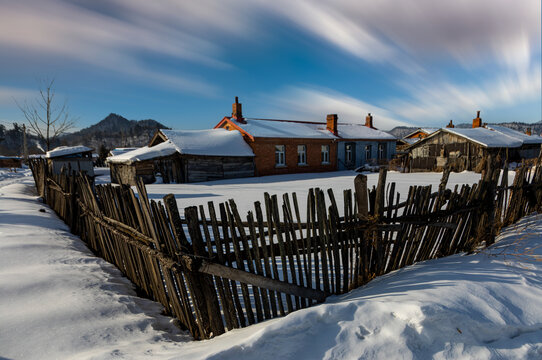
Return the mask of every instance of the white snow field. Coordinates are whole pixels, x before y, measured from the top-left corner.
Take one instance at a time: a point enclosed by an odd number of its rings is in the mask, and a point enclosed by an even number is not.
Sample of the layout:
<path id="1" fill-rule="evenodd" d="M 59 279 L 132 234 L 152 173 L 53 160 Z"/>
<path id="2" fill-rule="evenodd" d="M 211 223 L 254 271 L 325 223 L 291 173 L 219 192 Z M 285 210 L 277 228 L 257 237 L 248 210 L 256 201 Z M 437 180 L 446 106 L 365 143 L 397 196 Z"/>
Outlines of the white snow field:
<path id="1" fill-rule="evenodd" d="M 472 255 L 459 255 L 424 262 L 391 273 L 347 294 L 331 297 L 323 304 L 249 327 L 232 331 L 213 339 L 197 342 L 175 327 L 171 318 L 162 316 L 160 304 L 137 297 L 130 283 L 111 265 L 92 255 L 79 238 L 72 235 L 52 211 L 38 200 L 28 170 L 14 174 L 0 169 L 0 359 L 337 359 L 542 359 L 542 214 L 531 215 L 503 231 L 494 246 Z M 174 191 L 185 206 L 234 198 L 246 209 L 264 191 L 279 193 L 297 191 L 299 196 L 310 186 L 332 187 L 338 191 L 351 186 L 354 173 L 343 172 L 336 174 L 317 174 L 259 178 L 184 185 L 150 185 L 154 197 Z M 400 182 L 404 189 L 412 184 L 438 183 L 441 174 L 391 174 L 387 179 Z M 475 182 L 479 174 L 452 174 L 450 183 Z M 373 184 L 377 175 L 369 175 L 369 183 Z"/>
<path id="2" fill-rule="evenodd" d="M 332 187 L 337 202 L 338 208 L 342 209 L 344 205 L 343 198 L 343 189 L 354 189 L 354 178 L 358 174 L 350 170 L 333 172 L 302 174 L 279 175 L 214 181 L 185 184 L 153 184 L 147 185 L 147 190 L 151 199 L 160 200 L 169 193 L 174 193 L 180 210 L 182 214 L 185 207 L 192 206 L 206 205 L 208 201 L 212 201 L 216 204 L 227 201 L 233 197 L 242 216 L 249 210 L 254 210 L 254 202 L 259 201 L 264 205 L 264 191 L 281 197 L 283 193 L 289 193 L 296 192 L 299 204 L 302 219 L 306 218 L 306 200 L 309 189 L 319 187 L 325 191 Z M 411 185 L 432 185 L 433 191 L 437 191 L 443 173 L 412 173 L 404 174 L 392 171 L 387 174 L 387 183 L 396 182 L 396 189 L 401 195 L 401 201 L 407 200 L 408 190 Z M 480 175 L 473 172 L 464 172 L 462 173 L 451 173 L 447 186 L 451 189 L 458 184 L 472 184 L 479 181 Z M 378 179 L 378 173 L 364 173 L 368 178 L 368 187 L 376 186 Z M 514 172 L 509 172 L 509 184 L 513 181 Z M 329 202 L 326 193 L 326 201 Z"/>

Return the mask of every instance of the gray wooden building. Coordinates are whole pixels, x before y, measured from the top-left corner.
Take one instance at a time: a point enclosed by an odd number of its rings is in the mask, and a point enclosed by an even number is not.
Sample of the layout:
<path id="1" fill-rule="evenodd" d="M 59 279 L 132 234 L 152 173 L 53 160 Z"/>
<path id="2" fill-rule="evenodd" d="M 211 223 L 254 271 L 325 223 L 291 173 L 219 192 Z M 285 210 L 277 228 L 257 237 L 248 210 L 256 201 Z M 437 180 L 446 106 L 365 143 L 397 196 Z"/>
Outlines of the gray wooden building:
<path id="1" fill-rule="evenodd" d="M 108 158 L 107 162 L 111 170 L 111 179 L 113 183 L 135 184 L 137 178 L 141 178 L 146 183 L 153 183 L 159 181 L 166 183 L 185 183 L 254 176 L 254 153 L 238 131 L 229 131 L 222 129 L 211 129 L 209 130 L 159 130 L 155 133 L 148 146 Z"/>
<path id="2" fill-rule="evenodd" d="M 94 177 L 94 168 L 92 154 L 93 149 L 85 146 L 80 145 L 78 146 L 61 146 L 47 152 L 45 156 L 47 160 L 49 171 L 54 174 L 60 174 L 63 168 L 72 173 L 77 173 L 82 172 L 89 176 Z"/>
<path id="3" fill-rule="evenodd" d="M 447 165 L 451 167 L 453 171 L 474 170 L 480 170 L 480 164 L 487 155 L 491 154 L 496 159 L 514 161 L 531 158 L 538 156 L 542 142 L 542 137 L 535 135 L 531 136 L 506 128 L 495 126 L 493 127 L 459 128 L 443 128 L 409 147 L 409 159 L 408 168 L 412 171 L 440 171 Z"/>

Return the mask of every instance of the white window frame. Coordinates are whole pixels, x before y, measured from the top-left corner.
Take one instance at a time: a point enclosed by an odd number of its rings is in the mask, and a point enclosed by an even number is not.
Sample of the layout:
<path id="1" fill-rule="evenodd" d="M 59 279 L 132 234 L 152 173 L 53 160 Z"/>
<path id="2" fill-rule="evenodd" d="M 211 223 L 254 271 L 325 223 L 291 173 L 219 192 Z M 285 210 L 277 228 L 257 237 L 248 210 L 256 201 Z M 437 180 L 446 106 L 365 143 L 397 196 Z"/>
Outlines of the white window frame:
<path id="1" fill-rule="evenodd" d="M 330 146 L 328 145 L 322 145 L 321 148 L 321 163 L 324 164 L 329 164 L 330 162 Z"/>
<path id="2" fill-rule="evenodd" d="M 286 166 L 285 157 L 285 145 L 275 145 L 275 166 L 278 167 L 284 167 Z"/>
<path id="3" fill-rule="evenodd" d="M 345 146 L 345 163 L 348 164 L 352 164 L 353 162 L 353 156 L 354 148 L 353 150 L 354 145 L 351 143 L 346 143 Z"/>
<path id="4" fill-rule="evenodd" d="M 307 146 L 305 145 L 297 145 L 298 163 L 298 165 L 307 165 Z"/>
<path id="5" fill-rule="evenodd" d="M 365 148 L 365 154 L 366 162 L 367 162 L 371 159 L 372 153 L 372 145 L 366 145 Z"/>
<path id="6" fill-rule="evenodd" d="M 379 160 L 381 160 L 385 158 L 384 154 L 385 150 L 384 144 L 378 144 L 378 156 Z"/>

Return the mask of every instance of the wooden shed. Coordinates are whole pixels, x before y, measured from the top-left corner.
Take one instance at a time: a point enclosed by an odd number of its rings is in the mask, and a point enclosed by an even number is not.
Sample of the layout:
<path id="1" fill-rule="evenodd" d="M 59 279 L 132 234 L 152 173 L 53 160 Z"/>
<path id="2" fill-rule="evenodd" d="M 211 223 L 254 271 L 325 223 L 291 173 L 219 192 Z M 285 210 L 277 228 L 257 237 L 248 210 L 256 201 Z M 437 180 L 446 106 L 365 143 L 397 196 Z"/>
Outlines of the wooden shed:
<path id="1" fill-rule="evenodd" d="M 0 155 L 0 168 L 21 168 L 22 166 L 22 159 L 21 157 L 13 156 L 4 156 Z"/>
<path id="2" fill-rule="evenodd" d="M 440 170 L 447 165 L 451 167 L 453 171 L 474 170 L 481 170 L 479 166 L 485 157 L 491 154 L 498 160 L 518 161 L 538 156 L 542 142 L 542 137 L 535 135 L 525 134 L 503 126 L 483 124 L 478 110 L 477 117 L 472 120 L 472 128 L 455 128 L 451 122 L 446 128 L 442 128 L 419 141 L 409 147 L 409 160 L 407 165 L 410 171 L 431 171 Z"/>
<path id="3" fill-rule="evenodd" d="M 158 130 L 150 141 L 148 146 L 108 158 L 107 162 L 110 166 L 112 182 L 133 185 L 139 177 L 146 183 L 152 183 L 159 180 L 165 183 L 185 183 L 254 176 L 254 154 L 239 132 L 231 132 L 221 129 L 212 129 L 208 130 Z"/>
<path id="4" fill-rule="evenodd" d="M 92 154 L 93 149 L 85 146 L 80 145 L 78 146 L 61 146 L 47 152 L 45 156 L 48 163 L 49 171 L 54 174 L 60 174 L 63 168 L 68 169 L 73 173 L 83 172 L 87 175 L 93 177 L 94 175 L 94 170 Z"/>

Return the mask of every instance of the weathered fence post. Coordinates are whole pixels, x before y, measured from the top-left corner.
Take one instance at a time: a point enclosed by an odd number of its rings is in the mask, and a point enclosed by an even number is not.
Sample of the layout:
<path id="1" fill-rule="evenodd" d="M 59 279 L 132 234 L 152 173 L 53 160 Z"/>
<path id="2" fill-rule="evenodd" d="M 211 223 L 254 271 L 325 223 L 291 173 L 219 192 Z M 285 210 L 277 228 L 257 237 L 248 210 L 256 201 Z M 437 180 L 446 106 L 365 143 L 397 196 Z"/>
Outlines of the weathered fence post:
<path id="1" fill-rule="evenodd" d="M 358 213 L 358 217 L 362 219 L 367 219 L 369 214 L 368 198 L 367 179 L 366 175 L 359 174 L 355 177 L 354 182 L 356 200 Z"/>

